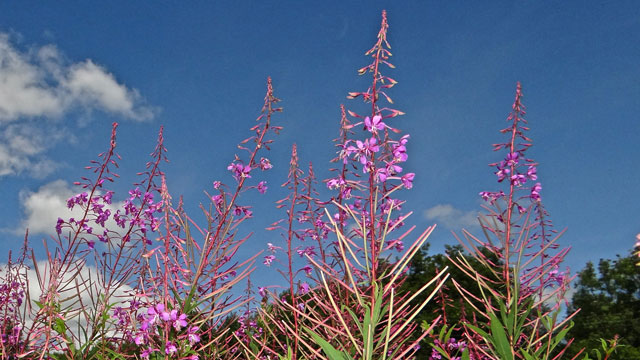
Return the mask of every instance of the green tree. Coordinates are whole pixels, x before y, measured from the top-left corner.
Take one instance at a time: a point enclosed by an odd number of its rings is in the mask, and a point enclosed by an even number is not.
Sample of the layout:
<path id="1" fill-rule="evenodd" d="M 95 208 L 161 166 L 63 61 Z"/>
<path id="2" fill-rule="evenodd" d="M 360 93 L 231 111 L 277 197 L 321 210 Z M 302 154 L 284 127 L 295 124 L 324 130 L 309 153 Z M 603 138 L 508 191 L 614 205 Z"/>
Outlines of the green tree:
<path id="1" fill-rule="evenodd" d="M 568 309 L 569 313 L 581 309 L 574 319 L 575 324 L 569 333 L 568 338 L 574 337 L 574 342 L 568 350 L 568 355 L 574 355 L 583 348 L 587 352 L 600 347 L 600 339 L 613 339 L 616 335 L 620 336 L 619 342 L 622 346 L 609 359 L 640 359 L 640 268 L 635 265 L 636 258 L 631 254 L 625 257 L 617 256 L 615 260 L 601 259 L 598 264 L 597 269 L 592 262 L 588 262 L 585 268 L 580 272 L 575 286 L 576 290 L 572 298 L 572 302 Z"/>
<path id="2" fill-rule="evenodd" d="M 461 270 L 452 264 L 449 258 L 460 254 L 484 276 L 491 277 L 490 273 L 478 263 L 476 259 L 466 253 L 461 245 L 445 245 L 445 253 L 429 255 L 427 243 L 415 256 L 410 264 L 408 273 L 400 289 L 406 293 L 412 294 L 435 276 L 438 271 L 448 267 L 447 271 L 450 275 L 451 280 L 446 282 L 434 299 L 427 304 L 415 321 L 420 324 L 424 321 L 430 325 L 438 316 L 442 316 L 433 332 L 437 335 L 443 325 L 458 328 L 452 332 L 452 337 L 460 340 L 464 338 L 459 325 L 463 319 L 472 320 L 476 312 L 471 306 L 464 301 L 460 294 L 455 288 L 454 281 L 461 287 L 468 290 L 473 296 L 481 297 L 478 286 L 470 277 L 465 275 Z M 421 343 L 421 348 L 417 354 L 417 359 L 426 359 L 431 355 L 430 338 Z M 491 253 L 483 250 L 484 254 L 489 257 L 492 262 L 499 263 L 498 259 Z M 423 301 L 427 294 L 423 294 L 415 299 L 416 303 Z"/>

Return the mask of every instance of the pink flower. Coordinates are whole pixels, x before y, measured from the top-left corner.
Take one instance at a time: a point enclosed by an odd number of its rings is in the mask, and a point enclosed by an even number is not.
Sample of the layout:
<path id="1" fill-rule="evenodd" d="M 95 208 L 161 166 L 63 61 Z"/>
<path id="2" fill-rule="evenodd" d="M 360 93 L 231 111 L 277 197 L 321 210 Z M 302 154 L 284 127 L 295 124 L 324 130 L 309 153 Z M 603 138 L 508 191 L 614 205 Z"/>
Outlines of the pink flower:
<path id="1" fill-rule="evenodd" d="M 249 165 L 245 165 L 241 162 L 237 162 L 239 163 L 231 163 L 227 168 L 228 170 L 232 172 L 235 179 L 239 181 L 241 177 L 242 178 L 251 178 L 250 174 L 251 168 Z"/>
<path id="2" fill-rule="evenodd" d="M 268 187 L 266 185 L 266 181 L 261 181 L 257 186 L 258 191 L 262 194 L 265 194 Z"/>
<path id="3" fill-rule="evenodd" d="M 103 197 L 103 202 L 107 204 L 111 204 L 112 202 L 113 191 L 107 191 Z"/>
<path id="4" fill-rule="evenodd" d="M 515 166 L 518 164 L 519 160 L 519 155 L 516 151 L 516 153 L 512 153 L 508 154 L 505 160 L 507 166 Z"/>
<path id="5" fill-rule="evenodd" d="M 373 116 L 373 120 L 370 119 L 370 117 L 366 117 L 364 121 L 367 130 L 375 134 L 377 130 L 382 130 L 385 128 L 385 124 L 386 123 L 382 122 L 382 117 L 379 115 Z"/>
<path id="6" fill-rule="evenodd" d="M 273 261 L 276 257 L 273 255 L 268 255 L 264 257 L 263 265 L 270 266 Z"/>
<path id="7" fill-rule="evenodd" d="M 398 161 L 399 162 L 404 162 L 408 159 L 408 155 L 406 153 L 406 147 L 403 145 L 395 145 L 394 144 L 392 152 L 393 151 L 394 160 Z"/>
<path id="8" fill-rule="evenodd" d="M 296 250 L 300 257 L 302 257 L 305 255 L 312 257 L 317 255 L 315 251 L 315 247 L 313 246 L 308 246 L 307 248 L 301 249 Z"/>
<path id="9" fill-rule="evenodd" d="M 263 170 L 267 170 L 272 168 L 273 167 L 268 158 L 261 158 L 260 161 L 259 165 L 262 171 Z"/>
<path id="10" fill-rule="evenodd" d="M 58 218 L 55 229 L 56 229 L 57 234 L 61 234 L 62 230 L 62 225 L 64 224 L 64 220 L 62 218 Z"/>
<path id="11" fill-rule="evenodd" d="M 511 176 L 511 183 L 515 186 L 520 186 L 526 182 L 527 180 L 525 176 L 521 174 L 515 174 Z"/>
<path id="12" fill-rule="evenodd" d="M 194 326 L 188 329 L 188 339 L 190 344 L 192 345 L 200 341 L 200 337 L 197 333 L 198 327 Z"/>
<path id="13" fill-rule="evenodd" d="M 385 168 L 381 168 L 379 169 L 378 169 L 376 174 L 377 176 L 377 181 L 380 182 L 385 182 L 388 176 L 390 175 L 388 170 Z"/>
<path id="14" fill-rule="evenodd" d="M 146 321 L 150 324 L 154 324 L 159 318 L 160 314 L 164 313 L 164 305 L 160 303 L 160 304 L 155 305 L 155 307 L 150 307 L 147 311 L 147 317 Z"/>
<path id="15" fill-rule="evenodd" d="M 173 354 L 177 352 L 177 347 L 171 342 L 167 342 L 165 348 L 165 352 L 168 356 L 169 355 Z"/>
<path id="16" fill-rule="evenodd" d="M 282 248 L 278 246 L 275 246 L 271 243 L 267 243 L 268 247 L 268 251 L 272 252 L 270 253 L 274 253 L 278 250 L 281 250 Z"/>
<path id="17" fill-rule="evenodd" d="M 540 196 L 540 192 L 542 188 L 540 183 L 536 183 L 532 188 L 530 197 L 532 201 L 539 201 L 541 197 Z"/>
<path id="18" fill-rule="evenodd" d="M 411 189 L 413 185 L 412 183 L 415 177 L 415 173 L 408 173 L 401 177 L 401 180 L 405 188 L 410 189 Z"/>
<path id="19" fill-rule="evenodd" d="M 310 287 L 308 283 L 305 282 L 305 283 L 300 284 L 300 290 L 302 294 L 306 294 L 310 291 Z"/>
<path id="20" fill-rule="evenodd" d="M 144 344 L 144 333 L 141 333 L 137 335 L 134 340 L 135 344 L 138 345 Z"/>
<path id="21" fill-rule="evenodd" d="M 155 350 L 151 348 L 148 348 L 141 352 L 141 358 L 148 359 L 151 353 L 154 352 L 155 352 Z"/>
<path id="22" fill-rule="evenodd" d="M 497 172 L 495 173 L 498 177 L 498 182 L 502 182 L 508 175 L 510 173 L 510 169 L 506 168 L 499 167 Z"/>
<path id="23" fill-rule="evenodd" d="M 176 310 L 172 310 L 171 313 L 171 320 L 173 324 L 173 327 L 178 331 L 183 327 L 187 327 L 187 318 L 186 314 L 181 314 L 178 316 Z"/>
<path id="24" fill-rule="evenodd" d="M 312 271 L 312 270 L 311 266 L 307 265 L 306 265 L 300 270 L 303 270 L 307 276 L 310 276 Z"/>
<path id="25" fill-rule="evenodd" d="M 327 187 L 330 189 L 335 189 L 340 187 L 341 186 L 346 184 L 346 181 L 341 177 L 336 177 L 338 178 L 333 178 L 328 180 L 327 183 Z"/>

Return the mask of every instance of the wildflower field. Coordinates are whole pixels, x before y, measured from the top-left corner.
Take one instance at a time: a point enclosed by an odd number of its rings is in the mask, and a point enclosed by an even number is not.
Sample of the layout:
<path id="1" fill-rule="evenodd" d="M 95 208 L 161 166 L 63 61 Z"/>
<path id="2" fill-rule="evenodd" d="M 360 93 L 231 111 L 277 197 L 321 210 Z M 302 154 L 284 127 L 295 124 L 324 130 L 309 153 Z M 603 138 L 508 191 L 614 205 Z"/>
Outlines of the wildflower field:
<path id="1" fill-rule="evenodd" d="M 104 150 L 88 163 L 85 175 L 75 183 L 78 193 L 67 200 L 67 207 L 82 216 L 57 218 L 54 236 L 43 240 L 46 260 L 37 260 L 28 231 L 20 251 L 11 251 L 0 275 L 0 358 L 5 359 L 405 359 L 614 359 L 619 337 L 603 339 L 597 349 L 575 344 L 572 333 L 581 310 L 568 301 L 575 276 L 564 270 L 563 260 L 569 252 L 544 205 L 544 178 L 538 175 L 538 164 L 530 151 L 536 142 L 527 135 L 536 122 L 527 120 L 523 84 L 513 83 L 513 102 L 503 104 L 506 117 L 491 124 L 501 136 L 499 143 L 485 145 L 494 158 L 485 175 L 495 180 L 493 188 L 477 190 L 483 204 L 475 231 L 460 229 L 453 245 L 437 261 L 427 255 L 429 238 L 438 225 L 421 228 L 409 224 L 411 191 L 420 178 L 405 163 L 421 149 L 408 150 L 415 135 L 407 133 L 395 122 L 406 114 L 394 104 L 394 60 L 388 35 L 392 30 L 383 10 L 378 33 L 370 35 L 373 42 L 357 72 L 368 85 L 348 93 L 335 119 L 335 156 L 329 164 L 311 163 L 299 157 L 298 148 L 306 145 L 291 143 L 289 163 L 275 163 L 269 152 L 286 128 L 279 121 L 286 113 L 278 96 L 278 79 L 267 78 L 264 99 L 253 99 L 262 108 L 255 121 L 235 120 L 237 125 L 248 127 L 247 138 L 238 140 L 237 152 L 207 190 L 198 214 L 189 213 L 181 195 L 172 193 L 163 169 L 170 157 L 164 143 L 170 135 L 161 127 L 148 161 L 124 199 L 111 188 L 119 180 L 118 123 L 114 123 Z M 255 210 L 252 201 L 278 185 L 266 182 L 263 175 L 275 166 L 288 167 L 288 178 L 280 180 L 288 195 L 272 204 L 274 211 L 266 215 Z M 277 215 L 277 220 L 257 235 L 245 229 L 248 219 Z M 255 272 L 273 272 L 274 283 L 258 283 L 251 276 Z M 249 247 L 255 255 L 240 257 L 240 250 Z M 28 271 L 35 272 L 37 281 L 29 280 Z M 579 275 L 586 285 L 588 271 Z M 315 173 L 330 173 L 318 179 Z M 629 300 L 637 299 L 637 288 Z"/>

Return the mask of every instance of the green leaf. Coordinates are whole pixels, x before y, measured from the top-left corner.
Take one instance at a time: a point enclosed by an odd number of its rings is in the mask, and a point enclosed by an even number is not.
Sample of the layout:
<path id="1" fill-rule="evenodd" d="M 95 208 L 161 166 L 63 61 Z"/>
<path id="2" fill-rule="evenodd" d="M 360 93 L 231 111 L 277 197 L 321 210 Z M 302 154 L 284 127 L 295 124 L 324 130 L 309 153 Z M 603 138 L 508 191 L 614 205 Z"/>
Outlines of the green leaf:
<path id="1" fill-rule="evenodd" d="M 371 320 L 371 312 L 368 306 L 364 305 L 365 311 L 363 323 L 361 330 L 362 335 L 364 343 L 364 351 L 365 359 L 371 359 L 372 354 L 373 342 L 373 328 Z"/>
<path id="2" fill-rule="evenodd" d="M 358 328 L 361 333 L 363 332 L 363 328 L 362 325 L 359 320 L 357 315 L 350 309 L 345 306 L 342 306 L 342 310 L 344 311 L 346 310 L 351 316 L 354 321 L 354 322 L 358 327 Z"/>
<path id="3" fill-rule="evenodd" d="M 527 352 L 523 349 L 522 351 L 521 349 L 521 354 L 522 354 L 525 360 L 535 360 L 539 359 L 535 357 Z"/>
<path id="4" fill-rule="evenodd" d="M 447 332 L 445 336 L 447 337 L 443 338 L 440 338 L 440 340 L 444 343 L 448 342 L 451 337 L 451 335 L 453 331 L 455 328 L 453 325 Z"/>
<path id="5" fill-rule="evenodd" d="M 279 360 L 289 360 L 293 359 L 292 347 L 288 347 L 287 350 L 287 355 L 285 356 L 279 356 Z"/>
<path id="6" fill-rule="evenodd" d="M 490 337 L 488 333 L 481 329 L 471 324 L 467 323 L 464 325 L 469 328 L 478 334 L 485 339 L 485 340 L 490 341 Z"/>
<path id="7" fill-rule="evenodd" d="M 54 331 L 63 336 L 65 335 L 66 330 L 65 321 L 59 318 L 56 318 L 56 319 L 52 327 Z"/>
<path id="8" fill-rule="evenodd" d="M 469 349 L 467 348 L 466 347 L 461 356 L 461 358 L 463 360 L 470 360 Z"/>
<path id="9" fill-rule="evenodd" d="M 491 313 L 491 322 L 490 324 L 493 342 L 498 353 L 503 360 L 513 360 L 513 355 L 510 344 L 503 326 L 495 315 L 496 314 Z"/>
<path id="10" fill-rule="evenodd" d="M 349 356 L 339 351 L 333 347 L 330 343 L 323 339 L 313 331 L 305 327 L 304 326 L 304 330 L 309 333 L 317 344 L 323 349 L 324 353 L 328 356 L 330 360 L 345 360 L 349 359 Z"/>

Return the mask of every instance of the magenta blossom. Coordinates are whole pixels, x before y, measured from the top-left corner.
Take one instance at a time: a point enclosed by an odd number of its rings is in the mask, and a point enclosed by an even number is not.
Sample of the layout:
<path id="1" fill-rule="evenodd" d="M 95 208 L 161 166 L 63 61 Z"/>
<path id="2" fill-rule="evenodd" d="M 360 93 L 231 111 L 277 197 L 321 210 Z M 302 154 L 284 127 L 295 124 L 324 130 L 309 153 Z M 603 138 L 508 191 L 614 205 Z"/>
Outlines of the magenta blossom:
<path id="1" fill-rule="evenodd" d="M 383 130 L 385 128 L 385 124 L 386 123 L 382 122 L 382 117 L 379 115 L 375 115 L 372 120 L 368 117 L 365 118 L 364 123 L 366 127 L 367 130 L 373 133 L 376 133 L 378 129 L 379 130 Z"/>
<path id="2" fill-rule="evenodd" d="M 241 177 L 242 178 L 251 178 L 250 174 L 251 168 L 249 165 L 245 165 L 241 162 L 236 162 L 238 163 L 231 163 L 227 168 L 228 170 L 232 172 L 235 179 L 239 181 Z"/>
<path id="3" fill-rule="evenodd" d="M 315 247 L 313 246 L 309 246 L 302 249 L 298 249 L 296 250 L 300 257 L 302 257 L 305 255 L 312 257 L 317 255 L 315 251 Z"/>
<path id="4" fill-rule="evenodd" d="M 275 253 L 277 250 L 281 250 L 282 248 L 278 246 L 276 246 L 271 243 L 267 243 L 268 249 L 271 253 Z"/>
<path id="5" fill-rule="evenodd" d="M 262 194 L 265 194 L 268 187 L 266 185 L 266 181 L 261 181 L 257 186 L 258 191 Z"/>
<path id="6" fill-rule="evenodd" d="M 164 306 L 161 302 L 160 304 L 155 305 L 155 307 L 150 307 L 147 311 L 147 316 L 146 321 L 150 324 L 154 324 L 159 318 L 162 313 L 164 313 Z"/>
<path id="7" fill-rule="evenodd" d="M 518 164 L 519 160 L 519 155 L 516 151 L 516 153 L 509 153 L 505 159 L 507 167 L 508 166 L 515 166 Z"/>
<path id="8" fill-rule="evenodd" d="M 516 173 L 511 176 L 511 183 L 515 186 L 520 186 L 526 182 L 527 180 L 525 176 L 521 174 Z"/>
<path id="9" fill-rule="evenodd" d="M 273 261 L 274 261 L 276 257 L 273 255 L 268 255 L 264 257 L 263 265 L 270 266 Z"/>
<path id="10" fill-rule="evenodd" d="M 328 180 L 327 183 L 327 187 L 330 189 L 335 189 L 340 187 L 341 186 L 346 184 L 346 181 L 341 177 L 336 177 L 338 178 L 333 178 Z"/>
<path id="11" fill-rule="evenodd" d="M 177 352 L 177 347 L 170 341 L 166 343 L 165 350 L 165 352 L 168 356 Z"/>
<path id="12" fill-rule="evenodd" d="M 411 189 L 413 185 L 412 183 L 415 177 L 415 174 L 413 173 L 408 173 L 401 177 L 401 180 L 405 188 L 410 189 Z"/>
<path id="13" fill-rule="evenodd" d="M 180 314 L 178 317 L 177 313 L 177 309 L 176 311 L 175 309 L 171 311 L 170 317 L 170 321 L 171 321 L 174 328 L 178 331 L 182 328 L 187 326 L 187 318 L 186 314 Z"/>
<path id="14" fill-rule="evenodd" d="M 310 291 L 310 287 L 308 283 L 305 282 L 305 283 L 300 284 L 300 290 L 302 294 L 306 294 Z"/>
<path id="15" fill-rule="evenodd" d="M 194 326 L 193 326 L 188 329 L 188 338 L 190 345 L 192 345 L 200 341 L 200 337 L 197 332 L 199 330 L 198 327 Z"/>
<path id="16" fill-rule="evenodd" d="M 272 168 L 273 167 L 268 158 L 261 158 L 260 161 L 259 165 L 262 171 L 263 170 L 267 170 Z"/>
<path id="17" fill-rule="evenodd" d="M 537 180 L 537 171 L 536 167 L 532 165 L 533 166 L 529 166 L 527 172 L 527 177 L 533 181 Z"/>
<path id="18" fill-rule="evenodd" d="M 498 177 L 498 182 L 502 182 L 508 175 L 510 173 L 510 169 L 498 166 L 498 171 L 495 173 Z M 502 163 L 501 164 L 502 166 Z"/>
<path id="19" fill-rule="evenodd" d="M 542 187 L 540 183 L 536 183 L 532 188 L 530 197 L 532 201 L 538 201 L 541 199 L 540 194 Z"/>
<path id="20" fill-rule="evenodd" d="M 306 276 L 310 276 L 312 272 L 312 270 L 311 266 L 307 265 L 306 265 L 300 270 L 303 270 L 305 272 Z"/>

